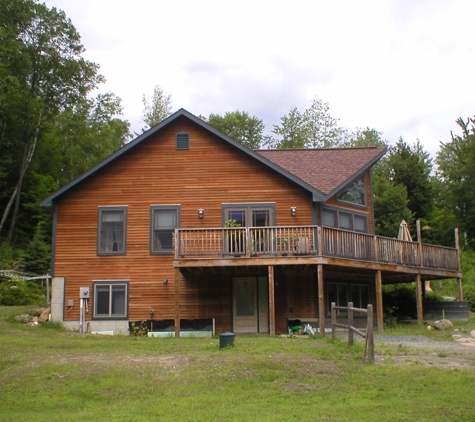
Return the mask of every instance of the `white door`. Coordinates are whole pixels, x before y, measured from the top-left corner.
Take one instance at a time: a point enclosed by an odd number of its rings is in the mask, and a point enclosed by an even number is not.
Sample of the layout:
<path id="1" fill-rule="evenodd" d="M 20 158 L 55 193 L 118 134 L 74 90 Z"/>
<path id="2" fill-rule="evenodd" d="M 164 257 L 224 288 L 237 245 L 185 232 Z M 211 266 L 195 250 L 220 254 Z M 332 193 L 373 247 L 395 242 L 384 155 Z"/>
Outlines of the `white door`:
<path id="1" fill-rule="evenodd" d="M 256 333 L 258 328 L 257 307 L 257 283 L 255 277 L 248 277 L 244 278 L 237 278 L 233 279 L 233 329 L 235 333 Z"/>
<path id="2" fill-rule="evenodd" d="M 236 333 L 269 333 L 268 292 L 267 277 L 243 277 L 233 279 L 233 331 Z"/>

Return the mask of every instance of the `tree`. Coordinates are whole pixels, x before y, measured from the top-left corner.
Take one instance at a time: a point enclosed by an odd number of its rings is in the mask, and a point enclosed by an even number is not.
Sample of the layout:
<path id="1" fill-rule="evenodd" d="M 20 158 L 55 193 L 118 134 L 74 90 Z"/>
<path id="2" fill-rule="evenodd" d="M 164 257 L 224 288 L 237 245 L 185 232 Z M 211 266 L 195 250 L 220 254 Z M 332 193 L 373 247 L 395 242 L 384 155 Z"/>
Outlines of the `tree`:
<path id="1" fill-rule="evenodd" d="M 172 103 L 171 94 L 165 94 L 162 88 L 156 85 L 152 96 L 149 100 L 144 94 L 142 100 L 144 107 L 143 115 L 143 119 L 146 124 L 142 131 L 144 131 L 156 125 L 166 118 L 171 114 L 172 107 L 171 105 Z"/>
<path id="2" fill-rule="evenodd" d="M 438 166 L 438 175 L 444 187 L 445 197 L 443 201 L 444 206 L 451 211 L 456 218 L 457 224 L 463 233 L 464 243 L 470 246 L 475 246 L 475 125 L 475 119 L 469 119 L 465 122 L 462 118 L 458 118 L 457 123 L 462 130 L 461 135 L 451 133 L 451 141 L 447 143 L 441 143 L 440 149 L 437 155 L 436 162 Z"/>
<path id="3" fill-rule="evenodd" d="M 395 185 L 402 185 L 406 187 L 409 202 L 408 206 L 412 213 L 415 219 L 423 219 L 427 220 L 431 212 L 433 204 L 433 195 L 431 183 L 432 160 L 429 155 L 423 148 L 419 141 L 410 146 L 400 138 L 396 145 L 390 149 L 388 160 L 390 171 L 390 177 Z"/>
<path id="4" fill-rule="evenodd" d="M 227 112 L 222 116 L 218 114 L 209 114 L 208 123 L 228 136 L 245 146 L 252 149 L 256 149 L 260 148 L 264 140 L 264 134 L 265 127 L 263 121 L 254 116 L 250 116 L 246 111 L 235 111 L 231 112 Z"/>
<path id="5" fill-rule="evenodd" d="M 290 110 L 289 115 L 284 115 L 281 119 L 281 125 L 274 125 L 273 133 L 279 137 L 271 141 L 270 146 L 277 148 L 330 148 L 344 145 L 348 140 L 350 136 L 349 132 L 338 124 L 339 119 L 332 117 L 330 113 L 330 105 L 317 97 L 313 99 L 310 107 L 301 114 L 295 107 Z"/>
<path id="6" fill-rule="evenodd" d="M 0 154 L 5 167 L 1 175 L 1 185 L 4 189 L 0 201 L 3 211 L 0 223 L 0 232 L 11 214 L 8 239 L 12 239 L 20 209 L 20 199 L 23 191 L 25 178 L 28 174 L 30 166 L 35 157 L 38 145 L 43 139 L 43 131 L 46 124 L 90 93 L 104 79 L 97 72 L 99 66 L 82 58 L 84 49 L 80 42 L 80 36 L 64 13 L 55 8 L 49 9 L 43 4 L 38 4 L 32 0 L 3 0 L 0 4 Z"/>

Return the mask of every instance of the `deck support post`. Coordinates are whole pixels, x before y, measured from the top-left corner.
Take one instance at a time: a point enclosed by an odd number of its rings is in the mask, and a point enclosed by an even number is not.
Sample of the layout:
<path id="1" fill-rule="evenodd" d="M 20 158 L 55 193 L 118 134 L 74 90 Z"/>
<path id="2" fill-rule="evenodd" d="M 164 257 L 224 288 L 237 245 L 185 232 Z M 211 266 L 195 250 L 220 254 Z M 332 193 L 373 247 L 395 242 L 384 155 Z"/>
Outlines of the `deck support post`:
<path id="1" fill-rule="evenodd" d="M 384 328 L 383 311 L 383 306 L 382 283 L 382 274 L 379 269 L 375 274 L 376 299 L 377 326 L 379 332 L 383 332 Z"/>
<path id="2" fill-rule="evenodd" d="M 418 326 L 422 326 L 424 322 L 423 315 L 423 311 L 422 290 L 422 286 L 421 275 L 417 273 L 416 278 L 416 296 L 417 314 Z"/>
<path id="3" fill-rule="evenodd" d="M 175 336 L 176 338 L 180 337 L 180 270 L 177 268 L 175 268 L 174 276 L 175 290 L 175 305 L 174 303 L 175 311 L 174 322 L 175 332 Z"/>
<path id="4" fill-rule="evenodd" d="M 268 266 L 268 283 L 269 305 L 269 335 L 275 335 L 275 295 L 274 270 L 274 266 Z"/>
<path id="5" fill-rule="evenodd" d="M 455 230 L 455 246 L 457 250 L 458 270 L 460 271 L 461 267 L 460 256 L 460 250 L 459 231 L 457 227 Z M 457 300 L 462 301 L 463 299 L 463 295 L 462 278 L 457 278 Z"/>
<path id="6" fill-rule="evenodd" d="M 319 326 L 320 336 L 323 337 L 325 336 L 325 303 L 324 288 L 323 265 L 318 263 L 317 268 L 317 276 L 318 298 L 319 320 Z"/>

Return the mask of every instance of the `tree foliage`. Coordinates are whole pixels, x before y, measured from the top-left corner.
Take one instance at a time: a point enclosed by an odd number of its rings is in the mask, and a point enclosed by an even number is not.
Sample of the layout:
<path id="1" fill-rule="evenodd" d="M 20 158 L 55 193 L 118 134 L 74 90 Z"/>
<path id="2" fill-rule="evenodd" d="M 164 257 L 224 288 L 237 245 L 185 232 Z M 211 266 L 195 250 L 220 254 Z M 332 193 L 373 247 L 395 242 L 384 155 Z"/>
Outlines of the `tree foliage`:
<path id="1" fill-rule="evenodd" d="M 0 155 L 2 157 L 2 193 L 0 200 L 2 207 L 2 216 L 0 222 L 0 232 L 11 212 L 9 233 L 8 238 L 12 240 L 19 213 L 25 178 L 35 157 L 38 145 L 43 139 L 44 125 L 88 95 L 104 78 L 96 72 L 99 66 L 82 58 L 84 49 L 80 42 L 80 37 L 71 23 L 62 12 L 55 8 L 49 9 L 43 4 L 39 4 L 32 0 L 3 0 L 0 4 Z"/>
<path id="2" fill-rule="evenodd" d="M 441 143 L 439 152 L 437 153 L 438 175 L 444 188 L 444 195 L 441 200 L 444 207 L 449 210 L 456 217 L 457 223 L 463 234 L 464 243 L 471 246 L 475 246 L 475 125 L 475 119 L 469 119 L 465 122 L 462 118 L 458 118 L 457 122 L 462 131 L 461 135 L 452 133 L 451 141 L 447 143 Z"/>
<path id="3" fill-rule="evenodd" d="M 148 98 L 143 94 L 142 102 L 144 106 L 143 115 L 143 119 L 146 124 L 142 131 L 144 131 L 156 125 L 166 118 L 171 114 L 172 106 L 172 99 L 171 94 L 166 94 L 160 86 L 156 85 L 154 89 L 152 97 Z"/>
<path id="4" fill-rule="evenodd" d="M 245 146 L 252 149 L 259 149 L 262 145 L 265 139 L 264 134 L 265 127 L 263 121 L 254 116 L 251 116 L 248 112 L 242 111 L 235 111 L 231 112 L 227 112 L 222 116 L 218 114 L 209 114 L 208 123 L 228 136 Z"/>
<path id="5" fill-rule="evenodd" d="M 122 146 L 129 139 L 129 124 L 117 117 L 122 110 L 119 98 L 110 93 L 92 97 L 92 91 L 105 80 L 98 72 L 98 65 L 83 58 L 84 48 L 81 43 L 79 34 L 65 14 L 54 7 L 50 9 L 34 0 L 0 0 L 0 232 L 4 251 L 11 250 L 16 256 L 18 249 L 24 248 L 21 265 L 44 272 L 49 268 L 49 250 L 52 216 L 50 212 L 39 207 L 40 200 Z"/>
<path id="6" fill-rule="evenodd" d="M 415 142 L 412 147 L 405 142 L 401 137 L 394 147 L 390 148 L 388 163 L 390 170 L 390 177 L 394 184 L 405 186 L 407 191 L 408 203 L 408 207 L 411 211 L 415 219 L 427 219 L 431 213 L 433 201 L 431 181 L 432 161 L 429 155 L 423 148 L 419 141 Z"/>
<path id="7" fill-rule="evenodd" d="M 347 130 L 339 126 L 339 119 L 334 118 L 331 114 L 331 110 L 328 103 L 317 97 L 313 99 L 309 108 L 302 113 L 295 107 L 291 109 L 288 115 L 284 115 L 281 119 L 280 125 L 274 125 L 273 134 L 278 136 L 269 142 L 269 146 L 276 148 L 330 148 L 344 145 L 348 140 L 350 135 Z"/>

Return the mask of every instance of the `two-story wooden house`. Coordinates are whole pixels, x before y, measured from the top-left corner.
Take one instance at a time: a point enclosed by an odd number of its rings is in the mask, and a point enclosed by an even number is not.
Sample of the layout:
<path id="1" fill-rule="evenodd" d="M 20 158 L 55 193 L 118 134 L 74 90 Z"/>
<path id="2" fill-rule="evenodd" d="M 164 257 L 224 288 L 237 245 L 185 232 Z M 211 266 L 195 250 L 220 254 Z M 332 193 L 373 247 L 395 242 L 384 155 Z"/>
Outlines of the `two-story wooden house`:
<path id="1" fill-rule="evenodd" d="M 233 331 L 237 333 L 286 333 L 288 319 L 315 318 L 321 334 L 328 323 L 330 302 L 345 305 L 350 301 L 359 308 L 374 303 L 379 330 L 383 324 L 381 287 L 383 283 L 415 282 L 418 289 L 418 316 L 422 320 L 422 280 L 461 278 L 457 248 L 447 248 L 375 236 L 374 231 L 370 168 L 386 153 L 384 148 L 367 148 L 251 151 L 185 110 L 180 110 L 41 202 L 54 210 L 53 257 L 53 318 L 72 329 L 128 334 L 129 321 L 172 320 L 176 336 L 180 335 L 181 320 L 213 319 L 217 331 Z"/>

